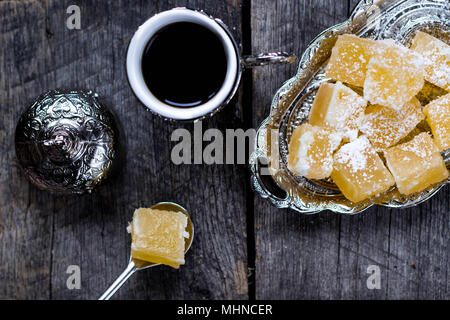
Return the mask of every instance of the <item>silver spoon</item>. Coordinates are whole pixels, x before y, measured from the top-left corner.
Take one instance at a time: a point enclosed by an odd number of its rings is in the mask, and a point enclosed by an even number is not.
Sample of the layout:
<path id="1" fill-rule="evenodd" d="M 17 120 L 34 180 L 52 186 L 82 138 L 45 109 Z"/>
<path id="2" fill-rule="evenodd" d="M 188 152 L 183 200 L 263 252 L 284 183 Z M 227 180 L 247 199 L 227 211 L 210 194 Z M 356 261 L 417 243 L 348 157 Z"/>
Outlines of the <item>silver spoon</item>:
<path id="1" fill-rule="evenodd" d="M 134 259 L 130 256 L 129 264 L 122 273 L 106 291 L 102 294 L 98 300 L 109 300 L 115 293 L 125 282 L 129 277 L 137 271 L 143 270 L 152 267 L 161 265 L 140 260 Z M 189 237 L 185 243 L 185 253 L 188 251 L 192 243 L 194 235 L 194 228 L 190 217 L 185 208 L 175 203 L 169 202 L 160 202 L 151 207 L 151 209 L 157 209 L 171 211 L 181 212 L 187 216 L 188 222 L 186 230 L 189 234 Z"/>

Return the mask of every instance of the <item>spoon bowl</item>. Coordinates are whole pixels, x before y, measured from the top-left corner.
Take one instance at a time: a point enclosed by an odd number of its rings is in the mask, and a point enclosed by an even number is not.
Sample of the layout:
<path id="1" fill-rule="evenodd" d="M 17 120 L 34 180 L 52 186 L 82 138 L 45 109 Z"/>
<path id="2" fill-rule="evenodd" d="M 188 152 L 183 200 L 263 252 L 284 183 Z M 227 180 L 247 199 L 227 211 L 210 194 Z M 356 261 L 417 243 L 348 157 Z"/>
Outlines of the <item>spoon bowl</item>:
<path id="1" fill-rule="evenodd" d="M 153 263 L 137 259 L 132 258 L 131 253 L 128 265 L 122 273 L 106 291 L 100 296 L 99 300 L 109 300 L 112 295 L 117 291 L 134 272 L 146 269 L 152 267 L 159 266 L 160 264 Z M 152 206 L 150 209 L 156 209 L 170 211 L 180 212 L 187 216 L 188 220 L 186 230 L 189 234 L 189 238 L 185 242 L 185 254 L 191 246 L 194 236 L 194 227 L 191 219 L 186 209 L 178 204 L 171 202 L 161 202 Z"/>

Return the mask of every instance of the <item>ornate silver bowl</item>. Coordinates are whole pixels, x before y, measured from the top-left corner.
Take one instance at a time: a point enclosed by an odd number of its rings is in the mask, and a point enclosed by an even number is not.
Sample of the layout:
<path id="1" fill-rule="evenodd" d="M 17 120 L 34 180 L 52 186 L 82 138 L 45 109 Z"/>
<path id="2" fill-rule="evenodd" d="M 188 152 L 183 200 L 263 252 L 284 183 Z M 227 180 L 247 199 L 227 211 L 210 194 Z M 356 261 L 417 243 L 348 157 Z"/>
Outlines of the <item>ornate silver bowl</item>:
<path id="1" fill-rule="evenodd" d="M 331 180 L 313 181 L 296 175 L 288 170 L 287 165 L 288 144 L 293 130 L 307 118 L 317 90 L 322 82 L 329 81 L 324 75 L 324 67 L 338 35 L 348 33 L 371 39 L 393 39 L 406 45 L 417 30 L 423 30 L 449 43 L 450 35 L 450 2 L 446 0 L 362 0 L 356 7 L 348 20 L 324 31 L 315 38 L 305 51 L 300 60 L 297 74 L 286 82 L 276 93 L 271 104 L 270 114 L 258 128 L 255 140 L 255 149 L 250 158 L 251 179 L 254 190 L 262 197 L 269 199 L 277 208 L 290 208 L 302 213 L 311 214 L 327 209 L 337 213 L 356 214 L 375 204 L 393 208 L 403 208 L 416 205 L 430 198 L 450 180 L 408 197 L 402 196 L 395 187 L 385 194 L 357 203 L 353 203 L 345 198 Z M 431 86 L 417 97 L 425 104 L 435 96 L 446 92 Z M 448 169 L 450 166 L 450 148 L 442 153 Z"/>

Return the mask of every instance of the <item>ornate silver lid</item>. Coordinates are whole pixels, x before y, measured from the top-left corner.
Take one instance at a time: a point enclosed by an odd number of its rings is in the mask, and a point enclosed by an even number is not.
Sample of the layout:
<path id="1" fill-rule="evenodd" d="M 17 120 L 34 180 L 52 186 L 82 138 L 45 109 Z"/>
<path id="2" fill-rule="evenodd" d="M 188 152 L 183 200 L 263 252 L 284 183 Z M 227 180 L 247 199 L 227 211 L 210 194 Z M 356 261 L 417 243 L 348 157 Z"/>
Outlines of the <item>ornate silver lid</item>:
<path id="1" fill-rule="evenodd" d="M 118 155 L 119 133 L 114 116 L 105 106 L 99 103 L 97 94 L 89 91 L 52 90 L 43 94 L 23 112 L 16 127 L 15 138 L 16 155 L 27 177 L 41 189 L 54 193 L 71 193 L 80 194 L 87 191 L 89 192 L 106 178 L 117 161 Z"/>

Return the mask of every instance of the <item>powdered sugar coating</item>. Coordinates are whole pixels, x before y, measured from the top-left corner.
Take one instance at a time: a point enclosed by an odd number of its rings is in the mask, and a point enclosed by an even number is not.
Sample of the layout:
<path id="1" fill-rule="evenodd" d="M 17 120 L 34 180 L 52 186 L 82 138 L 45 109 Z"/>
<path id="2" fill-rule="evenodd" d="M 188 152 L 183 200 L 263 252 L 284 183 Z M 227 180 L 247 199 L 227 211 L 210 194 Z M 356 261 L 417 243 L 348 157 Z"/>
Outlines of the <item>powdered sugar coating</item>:
<path id="1" fill-rule="evenodd" d="M 432 130 L 433 136 L 436 143 L 440 150 L 445 150 L 450 148 L 450 93 L 449 93 L 431 102 L 424 108 L 424 112 L 426 116 L 427 121 L 430 126 Z"/>
<path id="2" fill-rule="evenodd" d="M 360 125 L 360 129 L 368 138 L 373 146 L 377 151 L 381 151 L 393 145 L 405 137 L 416 127 L 418 123 L 424 119 L 424 115 L 419 101 L 414 97 L 412 100 L 401 107 L 394 109 L 378 105 L 371 105 L 366 108 L 365 113 L 361 118 Z"/>
<path id="3" fill-rule="evenodd" d="M 418 31 L 412 41 L 411 49 L 421 54 L 424 60 L 425 79 L 433 84 L 449 91 L 450 91 L 450 46 L 438 39 L 426 33 Z"/>
<path id="4" fill-rule="evenodd" d="M 348 199 L 354 202 L 358 202 L 366 199 L 372 196 L 385 192 L 394 184 L 394 180 L 377 153 L 365 136 L 362 136 L 357 139 L 349 143 L 342 146 L 336 153 L 334 157 L 334 169 L 331 176 L 333 180 L 345 196 Z"/>
<path id="5" fill-rule="evenodd" d="M 358 134 L 358 119 L 364 111 L 367 101 L 351 89 L 340 82 L 336 82 L 336 84 L 328 83 L 323 83 L 319 89 L 310 112 L 309 119 L 309 123 L 315 126 L 331 128 L 341 135 L 344 138 L 351 141 L 357 138 Z"/>
<path id="6" fill-rule="evenodd" d="M 372 56 L 367 66 L 367 70 L 364 85 L 364 98 L 372 103 L 381 105 L 396 109 L 400 108 L 409 101 L 422 89 L 424 82 L 424 60 L 421 55 L 415 52 L 397 44 L 392 40 L 379 41 L 382 46 L 382 50 L 380 54 Z"/>
<path id="7" fill-rule="evenodd" d="M 291 171 L 302 176 L 312 179 L 323 179 L 329 177 L 333 168 L 333 152 L 339 145 L 341 140 L 341 136 L 335 132 L 327 129 L 310 125 L 305 123 L 296 128 L 291 138 L 289 146 L 288 166 Z"/>
<path id="8" fill-rule="evenodd" d="M 435 183 L 445 180 L 448 176 L 448 172 L 439 150 L 428 133 L 424 132 L 414 137 L 411 141 L 390 148 L 384 152 L 388 167 L 395 179 L 399 191 L 403 194 L 407 195 L 424 190 Z"/>
<path id="9" fill-rule="evenodd" d="M 368 63 L 376 48 L 377 44 L 374 40 L 366 39 L 349 34 L 345 34 L 339 36 L 335 45 L 332 50 L 332 53 L 326 68 L 326 77 L 360 87 L 362 87 L 364 83 L 367 63 Z"/>
<path id="10" fill-rule="evenodd" d="M 351 172 L 355 173 L 363 170 L 367 167 L 368 157 L 371 153 L 371 147 L 369 142 L 366 137 L 362 137 L 350 143 L 343 145 L 337 154 L 336 153 L 335 159 L 336 163 L 346 165 Z"/>

